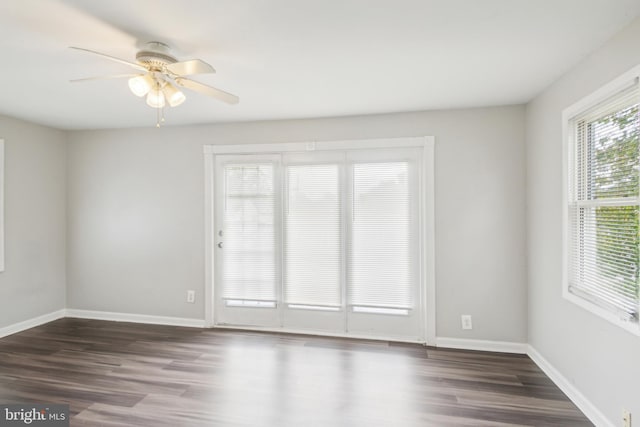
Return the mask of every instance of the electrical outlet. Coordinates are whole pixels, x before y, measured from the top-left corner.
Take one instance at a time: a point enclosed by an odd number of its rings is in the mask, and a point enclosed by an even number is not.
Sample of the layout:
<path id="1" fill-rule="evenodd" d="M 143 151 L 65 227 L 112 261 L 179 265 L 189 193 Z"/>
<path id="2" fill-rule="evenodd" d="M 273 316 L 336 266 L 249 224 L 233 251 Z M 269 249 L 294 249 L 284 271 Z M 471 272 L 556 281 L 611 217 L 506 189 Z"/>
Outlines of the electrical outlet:
<path id="1" fill-rule="evenodd" d="M 195 291 L 193 290 L 188 290 L 187 293 L 187 303 L 195 303 Z"/>
<path id="2" fill-rule="evenodd" d="M 472 328 L 472 316 L 470 315 L 462 315 L 461 317 L 461 321 L 462 329 L 467 330 L 471 330 Z"/>
<path id="3" fill-rule="evenodd" d="M 631 427 L 631 414 L 628 410 L 624 409 L 623 412 L 623 418 L 622 416 L 623 423 L 623 427 Z"/>

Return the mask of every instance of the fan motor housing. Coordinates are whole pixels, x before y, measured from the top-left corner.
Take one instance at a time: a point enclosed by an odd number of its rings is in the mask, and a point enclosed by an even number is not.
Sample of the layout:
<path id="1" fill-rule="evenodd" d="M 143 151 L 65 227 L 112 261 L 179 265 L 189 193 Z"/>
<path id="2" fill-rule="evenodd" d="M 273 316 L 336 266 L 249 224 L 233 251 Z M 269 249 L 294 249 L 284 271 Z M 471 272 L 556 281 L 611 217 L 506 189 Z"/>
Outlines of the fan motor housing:
<path id="1" fill-rule="evenodd" d="M 159 70 L 168 64 L 177 62 L 177 60 L 171 53 L 169 46 L 160 42 L 148 42 L 143 50 L 139 51 L 136 55 L 136 60 L 140 63 L 145 65 L 153 69 Z"/>

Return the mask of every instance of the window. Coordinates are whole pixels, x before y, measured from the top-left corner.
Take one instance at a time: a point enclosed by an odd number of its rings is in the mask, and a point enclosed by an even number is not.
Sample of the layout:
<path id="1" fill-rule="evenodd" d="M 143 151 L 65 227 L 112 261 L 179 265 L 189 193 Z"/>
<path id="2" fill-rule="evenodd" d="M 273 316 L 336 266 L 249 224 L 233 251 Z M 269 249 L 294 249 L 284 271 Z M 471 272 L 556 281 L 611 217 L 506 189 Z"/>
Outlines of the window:
<path id="1" fill-rule="evenodd" d="M 350 302 L 356 312 L 363 312 L 361 305 L 368 308 L 400 309 L 397 314 L 406 314 L 413 304 L 411 293 L 413 278 L 411 240 L 415 233 L 412 223 L 410 204 L 412 196 L 409 184 L 409 164 L 405 162 L 358 163 L 353 166 L 353 191 L 352 234 L 350 256 Z M 385 313 L 394 313 L 394 310 L 384 310 Z"/>
<path id="2" fill-rule="evenodd" d="M 226 258 L 222 295 L 228 306 L 243 306 L 258 307 L 275 306 L 276 293 L 275 248 L 275 230 L 273 221 L 274 207 L 274 188 L 273 165 L 268 163 L 242 164 L 225 164 L 225 197 L 224 202 Z"/>
<path id="3" fill-rule="evenodd" d="M 569 299 L 631 330 L 638 332 L 639 286 L 639 247 L 640 243 L 639 210 L 640 201 L 639 186 L 640 155 L 639 148 L 640 124 L 639 107 L 640 93 L 637 77 L 625 76 L 620 80 L 615 82 L 565 112 L 565 119 L 568 161 L 568 184 L 566 214 L 566 248 L 567 252 L 565 294 Z"/>
<path id="4" fill-rule="evenodd" d="M 5 267 L 4 234 L 4 140 L 0 138 L 0 272 L 4 271 Z"/>
<path id="5" fill-rule="evenodd" d="M 288 191 L 285 198 L 285 262 L 284 289 L 285 301 L 291 308 L 324 310 L 334 310 L 341 307 L 341 244 L 342 240 L 341 201 L 339 175 L 339 165 L 334 164 L 287 165 L 285 178 Z"/>

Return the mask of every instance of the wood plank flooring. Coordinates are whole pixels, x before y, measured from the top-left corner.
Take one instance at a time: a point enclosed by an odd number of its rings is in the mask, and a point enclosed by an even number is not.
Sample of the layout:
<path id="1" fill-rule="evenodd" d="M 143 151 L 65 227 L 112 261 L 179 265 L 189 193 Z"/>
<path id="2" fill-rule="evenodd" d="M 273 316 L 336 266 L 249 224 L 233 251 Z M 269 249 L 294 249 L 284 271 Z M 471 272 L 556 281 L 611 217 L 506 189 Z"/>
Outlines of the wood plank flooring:
<path id="1" fill-rule="evenodd" d="M 0 403 L 66 403 L 70 405 L 72 426 L 332 426 L 592 426 L 585 417 L 527 356 L 439 349 L 417 345 L 281 334 L 187 328 L 77 319 L 63 319 L 0 339 Z"/>

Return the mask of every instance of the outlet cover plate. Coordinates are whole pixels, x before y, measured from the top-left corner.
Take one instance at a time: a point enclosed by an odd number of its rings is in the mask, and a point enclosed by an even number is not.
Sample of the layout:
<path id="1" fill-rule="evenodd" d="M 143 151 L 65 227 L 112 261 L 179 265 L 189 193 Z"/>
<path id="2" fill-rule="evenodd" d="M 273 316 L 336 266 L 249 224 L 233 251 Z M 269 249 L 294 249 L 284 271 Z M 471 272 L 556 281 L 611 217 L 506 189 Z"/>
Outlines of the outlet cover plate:
<path id="1" fill-rule="evenodd" d="M 187 303 L 195 303 L 195 291 L 193 290 L 188 290 L 187 293 Z"/>
<path id="2" fill-rule="evenodd" d="M 463 330 L 470 330 L 473 328 L 472 323 L 472 316 L 470 315 L 461 315 L 461 325 Z"/>

